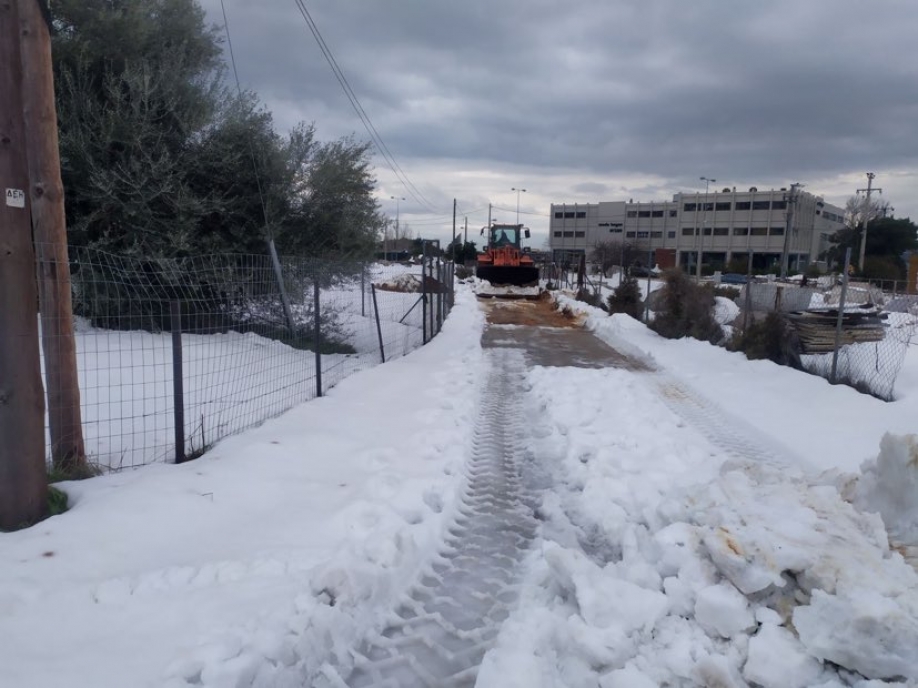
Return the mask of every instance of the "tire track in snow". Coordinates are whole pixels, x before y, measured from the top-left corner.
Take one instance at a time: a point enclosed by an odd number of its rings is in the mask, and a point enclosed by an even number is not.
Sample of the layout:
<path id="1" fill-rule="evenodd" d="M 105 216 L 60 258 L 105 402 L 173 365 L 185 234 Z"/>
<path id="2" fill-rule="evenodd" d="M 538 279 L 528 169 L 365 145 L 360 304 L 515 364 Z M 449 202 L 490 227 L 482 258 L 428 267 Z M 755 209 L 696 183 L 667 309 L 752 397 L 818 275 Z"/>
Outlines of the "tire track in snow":
<path id="1" fill-rule="evenodd" d="M 737 458 L 774 465 L 791 465 L 805 468 L 807 464 L 803 458 L 776 440 L 766 435 L 742 419 L 731 414 L 723 408 L 692 391 L 670 374 L 658 370 L 649 373 L 651 385 L 656 389 L 660 398 L 668 408 L 705 436 L 712 444 Z"/>
<path id="2" fill-rule="evenodd" d="M 519 399 L 526 364 L 520 350 L 500 349 L 488 351 L 492 371 L 486 386 L 472 455 L 466 467 L 467 479 L 455 521 L 448 530 L 444 546 L 418 582 L 406 594 L 379 635 L 365 639 L 337 668 L 325 667 L 321 686 L 359 688 L 368 686 L 391 687 L 473 687 L 481 661 L 517 598 L 516 585 L 521 561 L 535 535 L 536 523 L 519 468 L 526 430 Z"/>

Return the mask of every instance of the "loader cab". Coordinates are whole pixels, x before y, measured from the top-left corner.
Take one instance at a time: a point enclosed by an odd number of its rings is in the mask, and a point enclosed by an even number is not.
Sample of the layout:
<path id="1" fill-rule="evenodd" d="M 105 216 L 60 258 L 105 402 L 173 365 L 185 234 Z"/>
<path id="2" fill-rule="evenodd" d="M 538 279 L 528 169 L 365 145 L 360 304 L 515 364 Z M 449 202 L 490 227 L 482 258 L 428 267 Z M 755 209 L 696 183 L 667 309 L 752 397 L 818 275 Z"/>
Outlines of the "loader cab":
<path id="1" fill-rule="evenodd" d="M 511 246 L 519 249 L 521 246 L 521 241 L 522 237 L 530 237 L 530 232 L 528 228 L 523 228 L 522 225 L 504 225 L 496 224 L 491 227 L 489 238 L 489 246 L 496 248 L 498 247 Z"/>

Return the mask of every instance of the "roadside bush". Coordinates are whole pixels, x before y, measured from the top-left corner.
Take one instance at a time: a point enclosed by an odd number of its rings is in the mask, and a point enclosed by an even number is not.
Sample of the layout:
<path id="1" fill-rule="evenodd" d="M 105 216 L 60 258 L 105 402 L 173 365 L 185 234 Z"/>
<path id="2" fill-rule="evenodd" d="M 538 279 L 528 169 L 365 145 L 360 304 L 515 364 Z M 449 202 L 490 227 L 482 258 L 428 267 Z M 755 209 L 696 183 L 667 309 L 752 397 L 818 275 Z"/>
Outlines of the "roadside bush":
<path id="1" fill-rule="evenodd" d="M 665 272 L 663 276 L 664 284 L 660 298 L 660 303 L 651 326 L 657 333 L 667 338 L 676 339 L 688 336 L 712 343 L 718 343 L 724 334 L 714 318 L 713 311 L 715 302 L 713 290 L 706 288 L 695 283 L 679 269 L 672 269 Z"/>
<path id="2" fill-rule="evenodd" d="M 606 308 L 602 302 L 601 296 L 596 292 L 584 288 L 579 290 L 576 295 L 576 300 L 586 303 L 591 306 L 604 309 Z"/>
<path id="3" fill-rule="evenodd" d="M 469 268 L 462 265 L 455 265 L 455 278 L 462 280 L 470 278 L 473 274 L 473 270 Z"/>
<path id="4" fill-rule="evenodd" d="M 779 364 L 799 368 L 801 348 L 795 331 L 788 321 L 778 313 L 770 312 L 765 318 L 750 324 L 745 331 L 737 330 L 728 345 L 728 349 L 743 352 L 749 360 L 767 359 Z"/>
<path id="5" fill-rule="evenodd" d="M 636 319 L 640 319 L 643 307 L 640 288 L 636 279 L 632 277 L 627 277 L 619 284 L 607 299 L 608 309 L 610 314 L 619 313 L 623 313 Z"/>
<path id="6" fill-rule="evenodd" d="M 740 288 L 723 285 L 718 285 L 713 288 L 713 295 L 727 298 L 731 300 L 735 300 L 740 296 L 741 292 Z"/>

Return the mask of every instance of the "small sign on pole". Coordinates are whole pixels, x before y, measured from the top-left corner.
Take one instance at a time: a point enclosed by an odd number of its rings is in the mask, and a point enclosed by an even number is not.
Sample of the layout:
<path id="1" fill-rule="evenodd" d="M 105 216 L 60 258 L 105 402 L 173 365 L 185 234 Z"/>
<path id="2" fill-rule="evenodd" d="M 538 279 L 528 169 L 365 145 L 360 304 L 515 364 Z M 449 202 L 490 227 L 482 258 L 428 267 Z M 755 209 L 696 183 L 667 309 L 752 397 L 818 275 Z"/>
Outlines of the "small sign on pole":
<path id="1" fill-rule="evenodd" d="M 6 188 L 5 199 L 6 197 L 6 205 L 11 207 L 20 208 L 25 208 L 25 194 L 22 189 Z"/>

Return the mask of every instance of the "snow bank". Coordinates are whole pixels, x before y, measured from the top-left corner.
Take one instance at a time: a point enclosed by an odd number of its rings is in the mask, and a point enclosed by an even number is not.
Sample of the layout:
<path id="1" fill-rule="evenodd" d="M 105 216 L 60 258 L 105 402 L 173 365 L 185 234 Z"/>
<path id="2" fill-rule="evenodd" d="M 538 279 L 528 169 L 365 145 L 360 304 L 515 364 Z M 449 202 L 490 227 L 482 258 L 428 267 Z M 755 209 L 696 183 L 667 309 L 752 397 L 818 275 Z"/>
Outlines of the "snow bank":
<path id="1" fill-rule="evenodd" d="M 861 510 L 879 513 L 893 540 L 906 546 L 918 546 L 918 435 L 899 436 L 887 434 L 881 439 L 880 452 L 876 459 L 867 460 L 861 467 L 861 475 L 848 488 L 848 496 Z"/>
<path id="2" fill-rule="evenodd" d="M 784 687 L 855 685 L 860 678 L 875 679 L 874 687 L 899 677 L 918 682 L 918 574 L 890 549 L 882 521 L 844 501 L 836 488 L 812 473 L 787 465 L 761 463 L 736 456 L 711 444 L 657 397 L 650 376 L 612 369 L 590 371 L 567 368 L 536 368 L 528 375 L 538 435 L 529 472 L 548 474 L 543 483 L 556 485 L 539 506 L 546 541 L 523 586 L 520 608 L 501 631 L 496 649 L 486 657 L 478 685 L 488 688 L 504 685 L 511 670 L 538 679 L 530 685 L 642 686 L 683 684 Z M 626 319 L 631 332 L 644 326 Z"/>
<path id="3" fill-rule="evenodd" d="M 439 545 L 463 481 L 461 469 L 470 444 L 484 370 L 479 340 L 483 317 L 470 290 L 462 289 L 440 336 L 408 356 L 347 378 L 323 396 L 245 433 L 227 438 L 198 460 L 177 466 L 156 465 L 62 486 L 71 498 L 72 510 L 26 530 L 0 535 L 0 683 L 26 688 L 71 684 L 108 688 L 125 686 L 171 686 L 312 685 L 312 677 L 334 653 L 342 654 L 394 606 L 395 597 Z"/>

